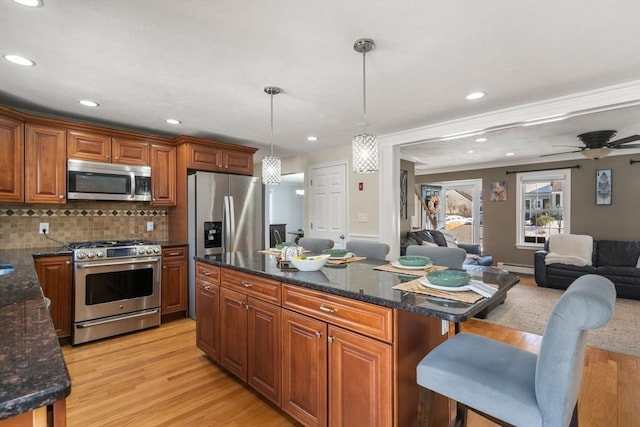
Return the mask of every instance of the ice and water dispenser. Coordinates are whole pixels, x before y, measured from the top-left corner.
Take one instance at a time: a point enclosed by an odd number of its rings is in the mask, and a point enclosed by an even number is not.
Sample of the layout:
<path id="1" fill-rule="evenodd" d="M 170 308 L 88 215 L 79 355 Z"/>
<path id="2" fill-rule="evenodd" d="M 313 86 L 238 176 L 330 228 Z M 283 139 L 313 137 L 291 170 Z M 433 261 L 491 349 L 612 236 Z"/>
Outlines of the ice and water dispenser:
<path id="1" fill-rule="evenodd" d="M 204 224 L 204 248 L 222 248 L 222 221 L 205 221 Z"/>

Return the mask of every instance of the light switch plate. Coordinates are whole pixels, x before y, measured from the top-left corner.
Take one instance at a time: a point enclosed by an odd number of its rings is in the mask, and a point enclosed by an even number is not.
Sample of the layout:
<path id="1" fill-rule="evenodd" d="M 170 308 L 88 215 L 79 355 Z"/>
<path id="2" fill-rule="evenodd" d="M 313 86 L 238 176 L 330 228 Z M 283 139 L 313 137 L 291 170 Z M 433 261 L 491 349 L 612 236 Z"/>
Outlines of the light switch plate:
<path id="1" fill-rule="evenodd" d="M 148 221 L 150 222 L 147 222 L 147 231 L 153 231 L 154 229 L 154 223 L 152 221 Z"/>

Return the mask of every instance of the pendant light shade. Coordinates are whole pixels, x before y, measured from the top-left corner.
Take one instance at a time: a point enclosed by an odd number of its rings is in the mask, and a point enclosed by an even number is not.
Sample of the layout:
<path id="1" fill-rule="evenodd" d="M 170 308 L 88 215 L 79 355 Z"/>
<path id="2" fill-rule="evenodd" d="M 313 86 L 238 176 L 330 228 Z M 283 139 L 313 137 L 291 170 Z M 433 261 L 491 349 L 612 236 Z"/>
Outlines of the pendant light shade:
<path id="1" fill-rule="evenodd" d="M 378 173 L 378 144 L 376 136 L 371 134 L 367 134 L 366 129 L 367 124 L 366 119 L 366 53 L 371 51 L 375 46 L 375 42 L 371 39 L 358 39 L 354 44 L 354 51 L 362 53 L 363 59 L 363 130 L 362 134 L 354 136 L 352 140 L 353 171 L 356 173 Z"/>
<path id="2" fill-rule="evenodd" d="M 276 185 L 280 184 L 281 178 L 281 160 L 273 155 L 273 96 L 278 94 L 282 91 L 279 87 L 268 86 L 264 88 L 265 93 L 269 94 L 271 98 L 271 116 L 270 122 L 271 130 L 270 155 L 263 158 L 262 163 L 262 180 L 265 185 Z"/>

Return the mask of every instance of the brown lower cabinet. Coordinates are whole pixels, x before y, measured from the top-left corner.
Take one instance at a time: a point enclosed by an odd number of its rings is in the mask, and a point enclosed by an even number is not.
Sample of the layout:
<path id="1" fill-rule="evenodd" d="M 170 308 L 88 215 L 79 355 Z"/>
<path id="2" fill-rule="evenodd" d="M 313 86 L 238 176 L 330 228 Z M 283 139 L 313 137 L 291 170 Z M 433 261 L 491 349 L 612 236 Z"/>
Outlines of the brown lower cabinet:
<path id="1" fill-rule="evenodd" d="M 73 269 L 71 256 L 56 256 L 52 257 L 43 257 L 35 258 L 34 262 L 38 278 L 44 294 L 51 302 L 50 313 L 58 338 L 69 338 L 71 335 L 71 330 L 72 322 L 71 318 L 72 308 L 72 281 Z"/>
<path id="2" fill-rule="evenodd" d="M 162 254 L 161 293 L 161 311 L 162 315 L 182 312 L 186 315 L 188 307 L 188 293 L 187 286 L 188 276 L 187 272 L 188 268 L 187 261 L 187 246 L 182 246 L 178 247 L 164 248 Z"/>
<path id="3" fill-rule="evenodd" d="M 196 303 L 197 345 L 215 361 L 282 409 L 305 426 L 392 426 L 401 427 L 417 425 L 418 389 L 416 382 L 416 366 L 423 356 L 448 336 L 441 333 L 441 320 L 279 282 L 250 274 L 196 262 Z M 437 425 L 447 425 L 451 407 L 443 396 L 438 402 Z"/>

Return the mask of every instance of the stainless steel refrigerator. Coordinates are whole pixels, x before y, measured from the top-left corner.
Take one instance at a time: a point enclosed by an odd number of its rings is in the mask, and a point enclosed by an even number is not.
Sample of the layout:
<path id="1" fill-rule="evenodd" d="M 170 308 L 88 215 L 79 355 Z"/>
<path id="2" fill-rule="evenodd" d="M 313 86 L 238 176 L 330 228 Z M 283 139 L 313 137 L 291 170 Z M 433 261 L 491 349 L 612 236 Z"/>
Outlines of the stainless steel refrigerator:
<path id="1" fill-rule="evenodd" d="M 189 278 L 189 316 L 195 319 L 195 262 L 192 257 L 240 251 L 256 251 L 263 248 L 264 242 L 263 187 L 260 178 L 199 171 L 188 176 L 188 215 L 190 271 Z"/>

